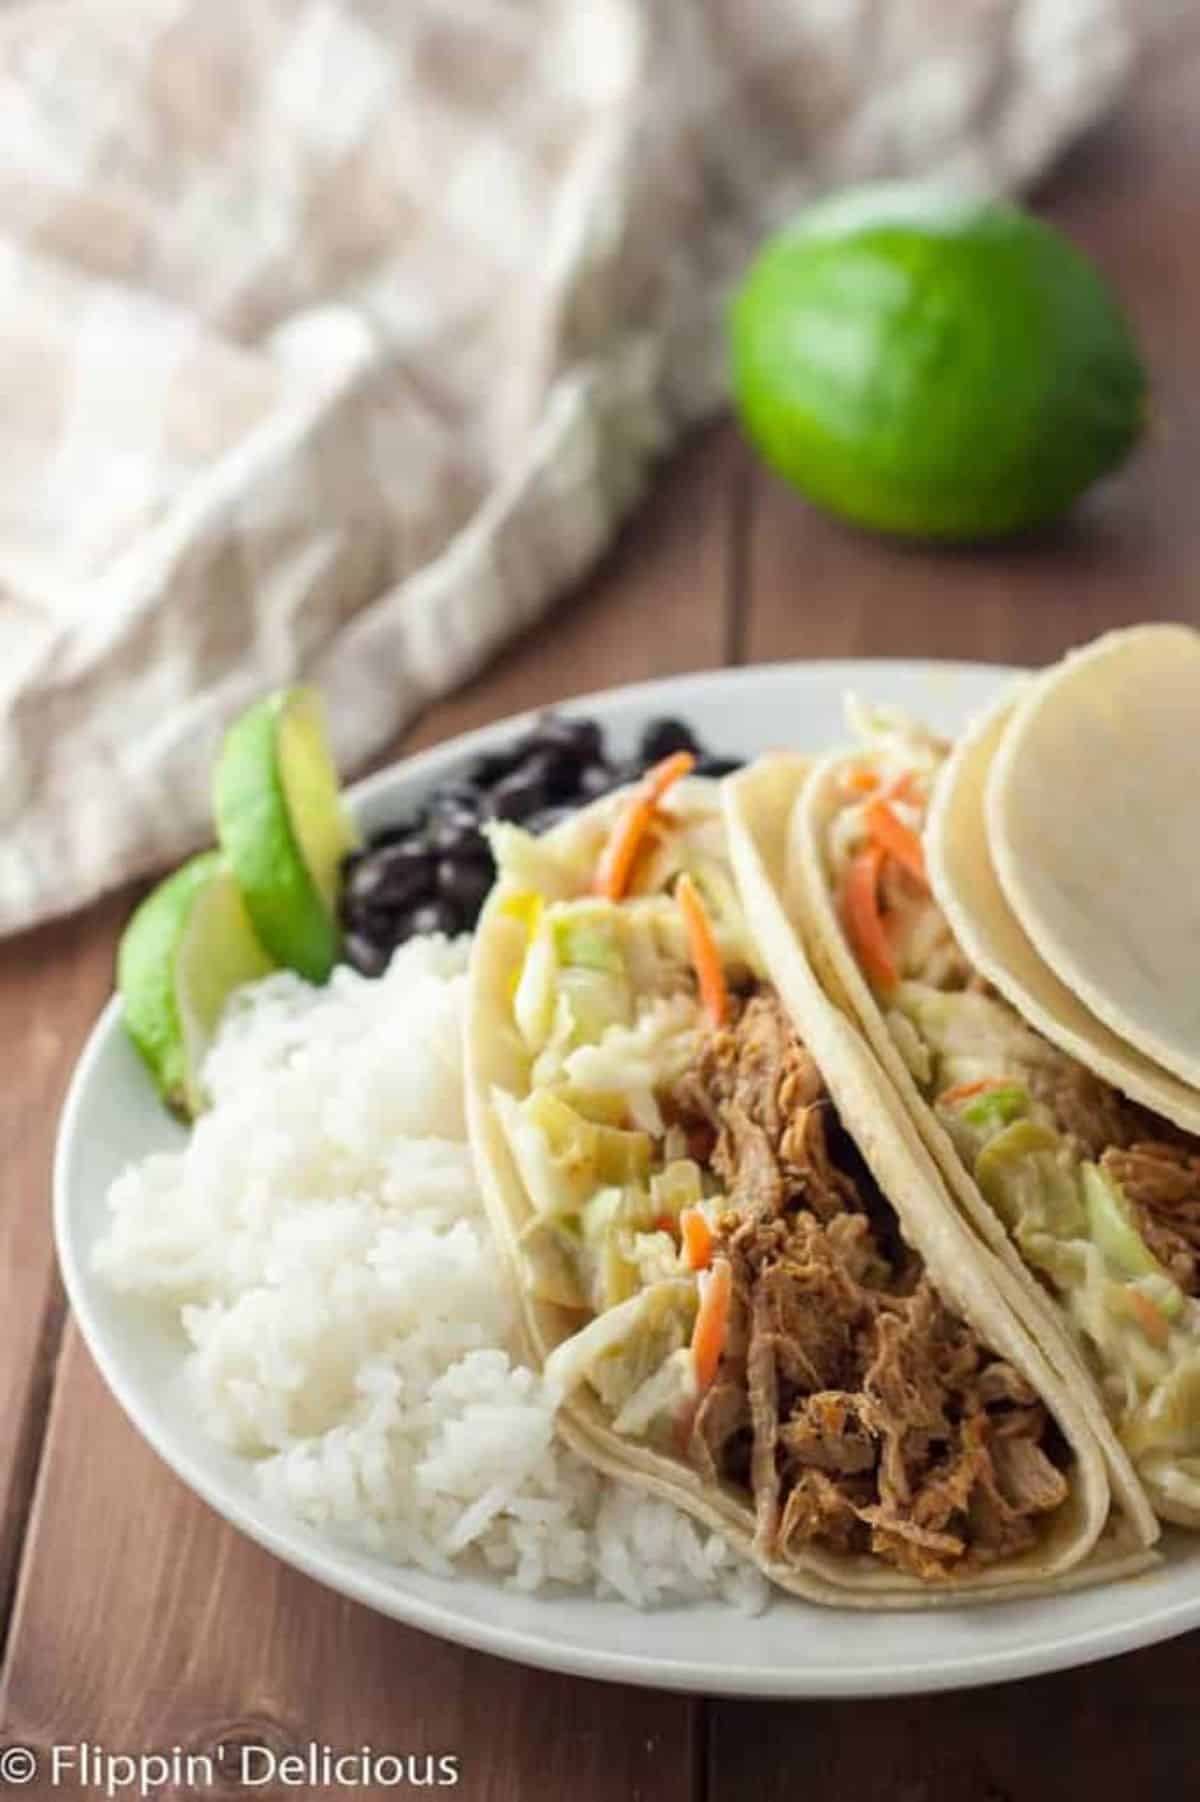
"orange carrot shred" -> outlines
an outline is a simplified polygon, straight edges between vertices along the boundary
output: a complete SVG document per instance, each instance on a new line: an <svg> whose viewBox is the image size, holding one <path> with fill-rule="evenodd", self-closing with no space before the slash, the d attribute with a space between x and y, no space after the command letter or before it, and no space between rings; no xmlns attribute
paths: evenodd
<svg viewBox="0 0 1200 1802"><path fill-rule="evenodd" d="M879 788L880 778L876 772L863 766L854 766L846 769L843 774L842 783L844 791L849 794L867 794Z"/></svg>
<svg viewBox="0 0 1200 1802"><path fill-rule="evenodd" d="M694 1372L700 1393L706 1391L716 1376L727 1333L731 1308L732 1288L732 1266L726 1258L718 1258L712 1264L711 1269L700 1276L700 1300L691 1343Z"/></svg>
<svg viewBox="0 0 1200 1802"><path fill-rule="evenodd" d="M916 799L914 792L917 778L914 770L904 770L881 790L880 799L884 801L903 800L908 801Z"/></svg>
<svg viewBox="0 0 1200 1802"><path fill-rule="evenodd" d="M847 868L842 895L843 920L858 960L869 980L883 988L894 987L899 978L878 905L878 883L884 852L878 845L870 845L852 858Z"/></svg>
<svg viewBox="0 0 1200 1802"><path fill-rule="evenodd" d="M696 973L701 999L712 1023L719 1027L727 1021L729 1010L729 995L721 957L708 916L693 879L686 872L677 879L674 892L682 914L692 961Z"/></svg>
<svg viewBox="0 0 1200 1802"><path fill-rule="evenodd" d="M695 757L692 753L680 751L666 758L646 772L615 824L601 854L593 885L594 892L608 900L619 901L626 893L639 851L654 818L656 808L670 787L694 767Z"/></svg>
<svg viewBox="0 0 1200 1802"><path fill-rule="evenodd" d="M657 803L676 782L690 773L696 764L695 754L687 751L679 751L669 755L653 766L644 775L642 780L649 798Z"/></svg>
<svg viewBox="0 0 1200 1802"><path fill-rule="evenodd" d="M1124 1299L1129 1311L1150 1340L1161 1349L1168 1344L1170 1327L1167 1317L1151 1299L1135 1288L1124 1289Z"/></svg>
<svg viewBox="0 0 1200 1802"><path fill-rule="evenodd" d="M1001 1079L987 1078L955 1084L943 1091L936 1099L935 1106L953 1106L987 1090L1005 1086Z"/></svg>
<svg viewBox="0 0 1200 1802"><path fill-rule="evenodd" d="M876 799L867 808L865 818L867 830L872 840L893 857L921 883L927 885L927 873L923 847L917 833L900 819L886 801Z"/></svg>
<svg viewBox="0 0 1200 1802"><path fill-rule="evenodd" d="M676 1239L679 1234L679 1224L674 1216L667 1214L661 1214L654 1222L654 1231L659 1232L664 1232Z"/></svg>
<svg viewBox="0 0 1200 1802"><path fill-rule="evenodd" d="M679 1221L682 1237L685 1259L689 1267L694 1270L707 1269L711 1263L715 1238L707 1218L699 1208L689 1208L682 1211Z"/></svg>

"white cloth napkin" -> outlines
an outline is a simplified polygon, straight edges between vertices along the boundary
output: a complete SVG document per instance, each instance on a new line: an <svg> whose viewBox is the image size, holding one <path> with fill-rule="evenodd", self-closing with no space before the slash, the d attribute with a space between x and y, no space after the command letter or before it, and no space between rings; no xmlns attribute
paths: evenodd
<svg viewBox="0 0 1200 1802"><path fill-rule="evenodd" d="M146 0L50 0L0 11L0 931L73 907L120 880L170 860L209 835L208 768L222 726L265 686L306 679L326 691L340 765L350 770L548 604L595 558L642 487L654 455L722 397L721 299L760 235L811 195L866 176L933 171L993 190L1020 185L1111 101L1129 65L1138 29L1117 0Z"/></svg>

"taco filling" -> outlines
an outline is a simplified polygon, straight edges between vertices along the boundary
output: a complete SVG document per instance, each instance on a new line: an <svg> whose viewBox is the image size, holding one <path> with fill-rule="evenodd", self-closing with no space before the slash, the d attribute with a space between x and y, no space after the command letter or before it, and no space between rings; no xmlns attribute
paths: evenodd
<svg viewBox="0 0 1200 1802"><path fill-rule="evenodd" d="M844 804L832 821L827 847L844 932L908 1069L1030 1268L1059 1301L1099 1380L1110 1414L1144 1481L1166 1498L1200 1507L1200 1249L1200 1143L1110 1087L1035 1031L967 964L926 881L921 839L928 801L947 747L896 715L858 712L856 723L865 742L864 757L841 771Z"/></svg>
<svg viewBox="0 0 1200 1802"><path fill-rule="evenodd" d="M710 804L690 812L682 794L669 814L661 804L617 883L606 845L598 877L507 828L493 841L506 885L504 905L528 936L512 995L512 1019L531 1065L526 1098L495 1088L492 1098L533 1210L520 1239L528 1288L538 1299L577 1311L580 1325L549 1356L546 1375L565 1391L589 1384L621 1436L684 1457L708 1482L733 1488L754 1511L759 1554L785 1562L814 1549L873 1556L929 1582L1019 1555L1067 1498L1066 1449L1032 1387L941 1300L837 1116L820 1074L758 966L724 859L723 829Z"/></svg>

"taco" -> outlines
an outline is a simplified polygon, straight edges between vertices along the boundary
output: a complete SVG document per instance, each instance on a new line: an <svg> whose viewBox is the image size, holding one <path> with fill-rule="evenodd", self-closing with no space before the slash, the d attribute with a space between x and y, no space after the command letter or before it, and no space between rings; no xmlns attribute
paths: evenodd
<svg viewBox="0 0 1200 1802"><path fill-rule="evenodd" d="M529 1352L559 1393L562 1432L592 1463L678 1503L719 1530L782 1586L822 1603L904 1607L993 1596L1139 1567L1154 1531L1113 1531L1105 1462L1075 1400L1007 1303L1006 1275L963 1225L910 1121L889 1103L883 1076L857 1033L822 995L780 908L755 835L757 781L769 790L761 818L777 820L772 769L727 788L680 776L683 757L536 840L507 825L492 830L499 879L479 924L472 956L467 1031L467 1113L486 1204L520 1296Z"/></svg>
<svg viewBox="0 0 1200 1802"><path fill-rule="evenodd" d="M816 968L828 992L861 1025L968 1221L1022 1283L1019 1311L1051 1360L1067 1378L1105 1452L1114 1492L1131 1516L1145 1515L1137 1483L1162 1518L1200 1525L1200 1246L1200 1142L1183 1128L1197 1122L1196 1097L1108 1030L1046 968L1006 907L989 862L983 803L988 767L1004 729L1008 699L953 749L898 715L857 710L861 748L815 767L792 815L788 866Z"/></svg>
<svg viewBox="0 0 1200 1802"><path fill-rule="evenodd" d="M1183 1083L1200 1086L1200 916L1200 834L1196 833L1197 771L1192 745L1200 696L1200 633L1183 625L1156 623L1106 634L1040 674L1019 697L990 769L986 805L992 860L1007 901L1043 960L1109 1030Z"/></svg>

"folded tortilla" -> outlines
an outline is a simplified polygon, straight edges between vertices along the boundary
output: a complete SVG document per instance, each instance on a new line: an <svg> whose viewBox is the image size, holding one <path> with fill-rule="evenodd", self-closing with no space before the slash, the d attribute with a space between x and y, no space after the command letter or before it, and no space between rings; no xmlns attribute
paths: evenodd
<svg viewBox="0 0 1200 1802"><path fill-rule="evenodd" d="M987 1599L1125 1574L1146 1564L1156 1524L1115 1511L1104 1457L1072 1387L1056 1372L1012 1306L1013 1277L964 1226L928 1153L857 1031L820 991L782 902L784 833L804 763L773 758L725 785L685 781L660 804L656 842L638 864L633 894L615 904L587 899L602 848L627 797L609 797L536 842L505 828L499 880L480 921L472 955L466 1053L468 1119L486 1204L520 1298L528 1354L560 1389L562 1433L594 1465L678 1504L722 1533L781 1586L819 1603L905 1608ZM731 998L724 1026L705 1017L675 886L682 869L700 892Z"/></svg>
<svg viewBox="0 0 1200 1802"><path fill-rule="evenodd" d="M986 800L990 854L1008 903L1043 960L1109 1030L1184 1084L1200 1087L1200 833L1196 829L1198 771L1193 748L1200 697L1200 633L1181 624L1153 623L1107 634L1043 671L1020 695L991 765Z"/></svg>
<svg viewBox="0 0 1200 1802"><path fill-rule="evenodd" d="M1115 1499L1141 1532L1150 1508L1164 1519L1200 1525L1200 1308L1192 1298L1197 1289L1200 1219L1200 1147L1181 1129L1196 1122L1194 1098L1100 1023L1043 964L1007 907L989 860L984 808L987 773L1015 697L1009 696L951 751L917 732L913 754L922 766L915 791L904 786L903 732L893 721L876 746L830 757L813 769L792 813L788 868L815 967L828 994L860 1025L972 1230L1007 1267L1014 1304L1056 1369L1063 1373L1104 1452ZM899 783L902 798L892 810L916 832L931 793L923 844L929 888L892 868L879 889L883 925L896 968L882 975L848 900L849 871L860 851L864 812ZM1170 1197L1182 1203L1182 1236L1169 1222Z"/></svg>

